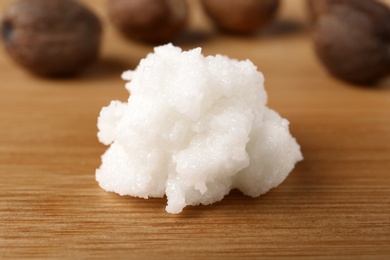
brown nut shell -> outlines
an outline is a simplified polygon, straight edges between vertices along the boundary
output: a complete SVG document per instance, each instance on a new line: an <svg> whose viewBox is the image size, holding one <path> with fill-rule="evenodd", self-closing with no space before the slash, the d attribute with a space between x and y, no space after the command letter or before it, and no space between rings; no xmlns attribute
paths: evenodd
<svg viewBox="0 0 390 260"><path fill-rule="evenodd" d="M108 0L107 5L109 17L113 24L126 36L131 39L153 43L166 43L170 41L185 28L188 17L188 3L184 0Z"/></svg>
<svg viewBox="0 0 390 260"><path fill-rule="evenodd" d="M330 1L328 0L306 0L307 4L307 9L309 16L310 21L315 22L318 17L320 14L325 12L328 8Z"/></svg>
<svg viewBox="0 0 390 260"><path fill-rule="evenodd" d="M201 1L205 11L208 15L219 28L224 31L233 33L248 34L255 32L270 22L274 18L279 6L279 0L203 0Z"/></svg>
<svg viewBox="0 0 390 260"><path fill-rule="evenodd" d="M78 73L97 58L100 44L101 28L100 22L96 16L85 7L72 0L17 0L7 8L1 22L2 40L6 50L13 59L22 66L35 73L47 76L64 76Z"/></svg>
<svg viewBox="0 0 390 260"><path fill-rule="evenodd" d="M390 11L388 7L375 1L359 0L350 1L348 0L333 0L329 6L318 16L314 32L315 49L320 59L323 63L330 73L341 79L357 84L373 84L389 74L390 70Z"/></svg>

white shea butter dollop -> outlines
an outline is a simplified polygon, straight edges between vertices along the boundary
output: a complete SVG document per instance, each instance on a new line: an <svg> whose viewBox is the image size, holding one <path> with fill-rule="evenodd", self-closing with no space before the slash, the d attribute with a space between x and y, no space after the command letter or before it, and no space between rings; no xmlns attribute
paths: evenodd
<svg viewBox="0 0 390 260"><path fill-rule="evenodd" d="M102 157L102 164L96 172L96 178L102 188L108 191L144 198L167 196L168 204L165 210L170 213L180 213L186 205L210 204L220 200L232 189L237 188L245 194L254 197L258 196L277 186L285 179L296 163L303 158L298 144L289 132L288 121L266 106L267 96L263 86L264 78L251 61L237 61L221 55L203 57L200 47L186 52L170 44L157 48L143 59L135 70L124 72L122 78L129 81L125 86L130 93L128 102L112 101L110 105L102 109L98 121L98 138L102 143L110 146Z"/></svg>

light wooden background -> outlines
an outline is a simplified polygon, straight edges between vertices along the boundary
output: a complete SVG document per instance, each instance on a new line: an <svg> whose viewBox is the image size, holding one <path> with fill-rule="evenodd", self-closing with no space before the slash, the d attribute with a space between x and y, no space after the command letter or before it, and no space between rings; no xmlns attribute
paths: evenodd
<svg viewBox="0 0 390 260"><path fill-rule="evenodd" d="M305 23L305 12L302 1L284 1L277 23L266 32L251 38L243 38L215 33L204 18L195 1L191 1L193 10L189 32L174 43L186 49L202 46L205 54L223 54L240 59L250 58L265 74L270 106L278 111L291 122L291 131L301 145L305 160L299 164L283 184L260 198L252 199L234 191L221 202L209 206L187 207L180 215L169 215L164 210L166 199L152 199L146 200L107 193L100 188L94 178L95 169L100 166L100 157L106 148L98 143L96 122L100 109L113 99L126 100L128 96L120 76L123 70L133 68L153 47L125 40L108 23L102 0L84 0L86 4L95 10L105 25L101 59L77 78L58 80L39 78L27 73L14 64L4 52L0 52L0 258L67 258L71 259L94 258L126 259L131 258L224 258L228 259L270 257L331 259L350 258L390 259L390 80L374 88L362 88L346 84L328 76L313 54L309 28ZM0 1L1 11L11 1Z"/></svg>

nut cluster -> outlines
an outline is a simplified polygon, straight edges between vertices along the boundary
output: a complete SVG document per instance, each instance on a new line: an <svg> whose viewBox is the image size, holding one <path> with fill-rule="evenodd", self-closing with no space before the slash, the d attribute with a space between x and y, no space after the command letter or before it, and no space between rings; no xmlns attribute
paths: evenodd
<svg viewBox="0 0 390 260"><path fill-rule="evenodd" d="M1 22L1 37L7 52L17 63L34 73L46 76L63 76L77 74L90 64L98 57L101 34L101 23L94 13L74 0L16 0L5 12ZM186 27L189 10L186 0L107 0L107 9L109 18L115 27L130 39L156 44L169 42ZM272 19L278 7L278 0L245 0L241 1L231 0L227 3L219 0L203 0L202 3L206 12L221 30L239 33L251 33L262 27Z"/></svg>
<svg viewBox="0 0 390 260"><path fill-rule="evenodd" d="M64 76L77 74L94 61L98 57L102 27L98 18L93 12L77 2L77 0L16 0L5 12L1 22L1 37L7 52L16 62L33 73L46 76ZM113 25L128 38L138 41L157 44L170 42L173 38L185 29L189 14L189 7L186 0L107 0L107 13ZM267 24L275 15L280 0L202 0L201 2L206 12L220 29L228 32L239 33L253 33Z"/></svg>
<svg viewBox="0 0 390 260"><path fill-rule="evenodd" d="M114 25L123 33L130 38L143 41L158 43L170 41L176 35L183 31L189 13L187 0L108 0L108 6L109 16ZM202 0L201 3L205 12L220 30L232 33L249 34L257 31L269 23L274 17L279 5L279 0Z"/></svg>
<svg viewBox="0 0 390 260"><path fill-rule="evenodd" d="M5 12L1 21L1 37L6 50L17 63L34 73L47 76L63 76L77 74L98 58L102 27L98 18L93 12L74 0L16 0ZM320 60L331 74L343 80L357 84L374 84L390 74L390 8L376 0L307 0L314 31L314 46ZM168 43L185 29L190 10L186 0L106 0L108 16L113 25L128 38L138 41L155 44ZM271 22L274 18L280 5L280 0L201 0L204 11L220 30L231 33L246 34L253 34Z"/></svg>

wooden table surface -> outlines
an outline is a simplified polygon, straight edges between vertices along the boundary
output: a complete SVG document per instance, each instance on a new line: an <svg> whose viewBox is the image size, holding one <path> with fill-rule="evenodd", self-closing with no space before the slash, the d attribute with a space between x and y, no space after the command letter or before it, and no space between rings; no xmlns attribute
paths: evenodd
<svg viewBox="0 0 390 260"><path fill-rule="evenodd" d="M301 145L305 160L300 162L284 183L263 196L253 199L233 190L223 201L207 206L187 207L181 214L172 215L165 212L166 199L142 199L107 193L99 187L95 179L95 169L101 164L100 157L106 148L97 141L97 118L101 108L114 99L127 100L128 96L120 76L123 70L134 68L142 57L152 50L152 46L124 40L109 24L102 1L84 0L86 4L96 11L105 25L101 59L78 77L66 79L47 79L34 76L21 69L1 50L0 61L0 258L114 258L216 258L237 259L241 257L258 258L275 256L293 258L307 257L320 259L351 258L390 259L390 80L372 88L365 88L348 85L329 76L318 62L313 52L308 26L301 23L305 21L302 1L285 1L277 22L264 33L249 38L220 34L213 30L193 0L189 31L174 42L185 49L202 46L205 54L223 54L240 59L250 58L265 75L270 107L274 108L291 121L291 131ZM1 11L11 1L0 2Z"/></svg>

